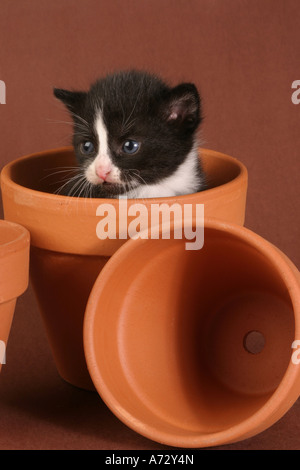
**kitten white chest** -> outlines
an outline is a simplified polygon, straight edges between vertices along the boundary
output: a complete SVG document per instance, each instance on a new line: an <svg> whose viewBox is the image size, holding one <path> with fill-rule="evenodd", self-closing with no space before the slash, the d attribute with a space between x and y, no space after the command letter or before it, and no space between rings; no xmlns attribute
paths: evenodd
<svg viewBox="0 0 300 470"><path fill-rule="evenodd" d="M134 198L146 198L169 197L193 193L199 191L201 188L201 184L204 183L199 175L198 168L198 151L196 145L195 145L181 165L176 169L174 173L154 184L146 185L140 185L133 189L127 192L121 197Z"/></svg>

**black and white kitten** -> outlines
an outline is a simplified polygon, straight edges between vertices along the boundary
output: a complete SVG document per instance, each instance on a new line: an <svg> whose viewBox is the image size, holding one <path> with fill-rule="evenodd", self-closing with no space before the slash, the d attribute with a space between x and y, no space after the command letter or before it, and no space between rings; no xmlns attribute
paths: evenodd
<svg viewBox="0 0 300 470"><path fill-rule="evenodd" d="M93 197L115 198L121 196L132 198L140 198L163 197L181 195L197 192L206 188L204 175L199 159L196 132L202 119L199 94L194 84L184 83L172 88L156 76L143 72L132 70L109 75L93 84L88 92L54 89L54 95L64 103L70 112L74 122L73 144L79 165L89 187L89 195ZM72 189L68 188L68 195L78 195Z"/></svg>

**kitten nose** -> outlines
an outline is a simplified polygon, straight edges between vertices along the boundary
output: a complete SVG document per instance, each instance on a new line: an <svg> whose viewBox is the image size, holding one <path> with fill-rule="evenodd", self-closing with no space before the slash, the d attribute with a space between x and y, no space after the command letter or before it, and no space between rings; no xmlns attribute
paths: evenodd
<svg viewBox="0 0 300 470"><path fill-rule="evenodd" d="M97 168L96 171L97 176L105 181L109 174L110 174L111 170L112 169L102 168Z"/></svg>

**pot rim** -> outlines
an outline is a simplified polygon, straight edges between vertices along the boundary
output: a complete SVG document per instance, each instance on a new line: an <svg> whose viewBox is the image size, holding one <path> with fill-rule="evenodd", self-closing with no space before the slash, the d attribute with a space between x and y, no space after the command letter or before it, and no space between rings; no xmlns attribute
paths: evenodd
<svg viewBox="0 0 300 470"><path fill-rule="evenodd" d="M96 389L103 400L107 405L122 422L143 436L166 445L193 448L223 445L248 438L264 430L276 422L293 404L300 394L300 364L293 364L291 358L279 385L264 405L252 415L240 423L225 430L196 436L193 432L188 436L161 431L150 425L141 421L127 411L119 401L110 391L97 366L97 361L93 343L94 319L97 312L97 300L103 291L106 279L112 275L116 267L120 265L135 248L135 246L147 243L148 239L129 239L108 261L100 273L95 283L88 300L84 319L83 338L87 366ZM256 233L244 227L231 223L212 218L206 218L204 227L229 233L254 247L270 261L287 288L294 312L295 335L294 339L300 339L300 293L299 272L294 264L276 247ZM195 218L189 222L195 224Z"/></svg>
<svg viewBox="0 0 300 470"><path fill-rule="evenodd" d="M23 156L5 165L1 172L1 184L5 184L14 191L30 196L40 200L44 200L50 210L49 203L53 206L66 204L70 207L70 203L74 202L74 206L78 211L78 204L84 206L85 210L90 205L93 207L108 201L112 204L118 204L119 199L99 198L80 198L49 193L32 189L14 182L11 177L11 171L14 166L25 160L41 158L47 155L70 152L74 150L72 146L66 146L47 150ZM234 190L236 186L240 186L245 180L246 184L248 179L248 174L246 166L239 160L231 156L214 150L199 148L199 153L203 153L208 156L213 156L225 161L229 161L235 164L238 168L239 172L235 178L228 182L206 190L201 191L204 203L207 196L217 197L220 192L221 194L226 186L227 191ZM147 204L158 203L162 203L171 200L175 200L179 198L183 201L187 201L199 193L194 193L178 196L155 198L146 198ZM128 199L128 201L134 201L138 199Z"/></svg>
<svg viewBox="0 0 300 470"><path fill-rule="evenodd" d="M0 219L0 231L2 227L9 228L11 235L11 239L3 243L0 242L0 257L8 255L11 253L15 253L16 251L20 251L28 248L30 235L28 230L20 224L6 220Z"/></svg>

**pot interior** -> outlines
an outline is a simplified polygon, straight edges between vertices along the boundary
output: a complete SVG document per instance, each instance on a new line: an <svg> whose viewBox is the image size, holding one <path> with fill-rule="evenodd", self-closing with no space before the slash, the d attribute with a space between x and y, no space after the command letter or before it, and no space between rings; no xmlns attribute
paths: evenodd
<svg viewBox="0 0 300 470"><path fill-rule="evenodd" d="M193 436L227 430L248 418L263 407L278 387L289 364L295 327L292 303L283 278L263 253L246 241L229 232L206 228L204 246L200 251L186 251L184 240L149 240L137 243L134 249L124 251L108 263L105 277L98 279L93 291L88 318L93 332L87 349L92 352L90 372L98 391L117 415L143 434L145 425L157 430L183 436Z"/></svg>

